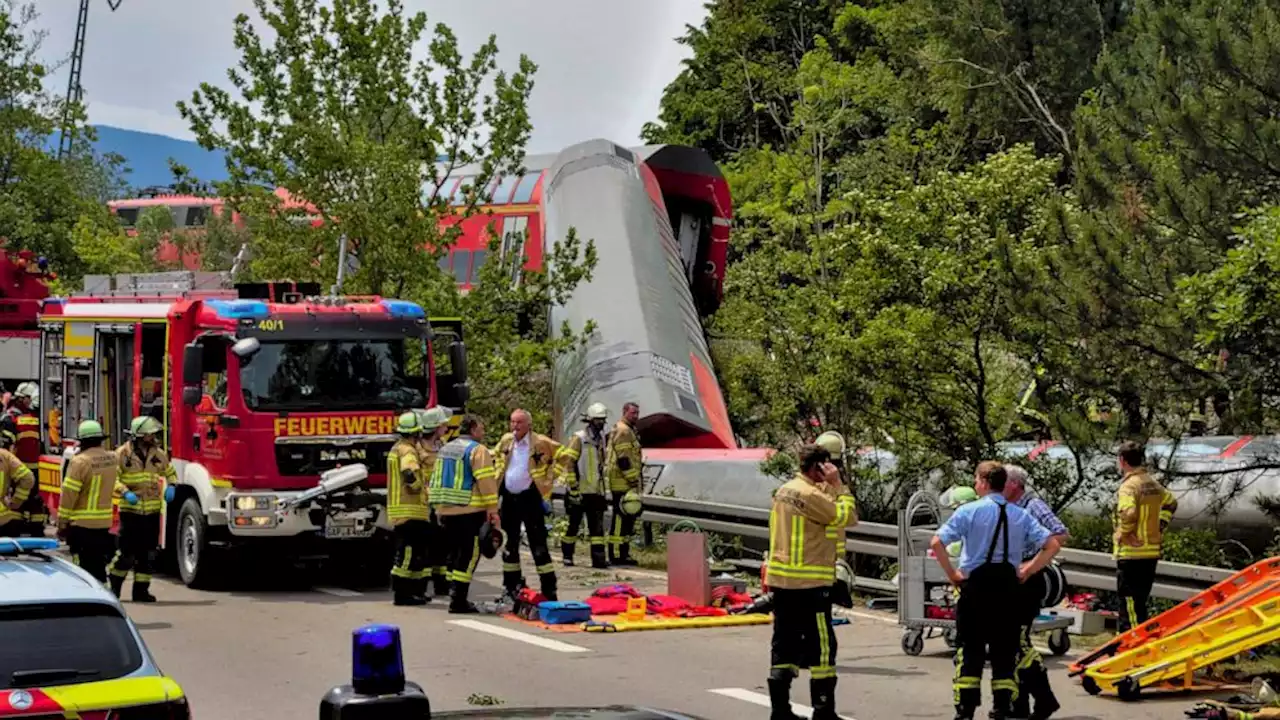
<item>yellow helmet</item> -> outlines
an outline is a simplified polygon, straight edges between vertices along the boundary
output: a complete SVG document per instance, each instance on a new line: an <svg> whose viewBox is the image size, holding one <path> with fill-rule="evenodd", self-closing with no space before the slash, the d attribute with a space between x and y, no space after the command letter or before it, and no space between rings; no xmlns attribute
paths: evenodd
<svg viewBox="0 0 1280 720"><path fill-rule="evenodd" d="M819 435L815 443L828 451L832 458L838 460L844 457L846 446L845 441L842 435L835 431L826 431Z"/></svg>

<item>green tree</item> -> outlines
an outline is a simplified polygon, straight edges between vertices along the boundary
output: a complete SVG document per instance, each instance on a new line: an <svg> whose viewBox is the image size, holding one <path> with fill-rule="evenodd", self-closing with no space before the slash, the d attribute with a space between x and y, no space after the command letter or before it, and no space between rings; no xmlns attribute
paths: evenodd
<svg viewBox="0 0 1280 720"><path fill-rule="evenodd" d="M37 60L45 34L34 29L38 17L35 4L8 0L0 0L0 237L8 238L12 246L32 250L50 259L53 269L68 278L76 278L85 270L76 253L73 232L83 215L95 215L98 221L106 224L104 201L119 189L120 157L97 157L91 149L92 132L78 126L72 154L60 162L50 151L48 143L60 126L66 99L50 94L45 87L49 69ZM72 107L72 117L79 126L83 123L83 107Z"/></svg>
<svg viewBox="0 0 1280 720"><path fill-rule="evenodd" d="M400 0L334 0L255 0L258 22L243 14L236 19L234 43L242 58L228 73L231 91L205 83L179 109L204 147L225 149L230 179L217 190L252 229L252 276L327 280L336 276L340 237L347 236L360 268L348 277L344 290L419 300L434 316L461 314L477 360L475 407L495 414L518 401L536 410L549 403L525 379L565 342L542 323L518 321L546 316L539 304L571 288L592 263L594 247L570 237L554 244L557 273L528 279L517 287L488 271L479 291L465 298L435 263L457 237L457 223L442 229L441 219L454 212L464 219L474 214L483 189L498 176L519 173L530 126L526 103L533 86L534 63L522 56L514 72L497 71L497 42L491 37L467 60L450 28L436 24L422 60L415 59L414 47L428 29L426 14L406 14ZM476 167L463 207L452 209L439 192L449 174L462 166ZM505 365L488 357L492 351L518 349L522 359ZM259 23L270 30L269 38L258 32Z"/></svg>

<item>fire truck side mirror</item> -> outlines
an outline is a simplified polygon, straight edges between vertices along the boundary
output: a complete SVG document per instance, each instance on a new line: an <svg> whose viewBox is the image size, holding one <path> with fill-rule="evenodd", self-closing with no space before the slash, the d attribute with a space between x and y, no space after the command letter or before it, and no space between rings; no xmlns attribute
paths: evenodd
<svg viewBox="0 0 1280 720"><path fill-rule="evenodd" d="M184 346L183 357L183 385L200 387L203 377L203 347L197 343L192 343Z"/></svg>
<svg viewBox="0 0 1280 720"><path fill-rule="evenodd" d="M461 341L457 341L450 345L449 352L452 377L456 385L460 387L466 384L468 376L467 373L467 356L465 344Z"/></svg>

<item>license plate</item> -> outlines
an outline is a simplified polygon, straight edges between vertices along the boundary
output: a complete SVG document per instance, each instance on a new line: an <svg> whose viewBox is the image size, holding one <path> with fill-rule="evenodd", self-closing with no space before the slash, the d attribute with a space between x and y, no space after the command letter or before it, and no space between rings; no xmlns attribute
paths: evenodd
<svg viewBox="0 0 1280 720"><path fill-rule="evenodd" d="M372 520L361 517L329 517L325 520L324 534L327 539L365 538L370 537L376 528Z"/></svg>

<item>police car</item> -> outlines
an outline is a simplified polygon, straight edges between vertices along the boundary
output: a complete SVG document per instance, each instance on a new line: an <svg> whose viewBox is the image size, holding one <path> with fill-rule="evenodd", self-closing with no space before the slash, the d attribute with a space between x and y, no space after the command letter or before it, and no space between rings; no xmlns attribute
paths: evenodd
<svg viewBox="0 0 1280 720"><path fill-rule="evenodd" d="M112 593L78 567L51 554L57 547L56 539L0 539L0 717L45 720L76 718L83 720L189 720L191 716L182 688L158 669L138 631Z"/></svg>

